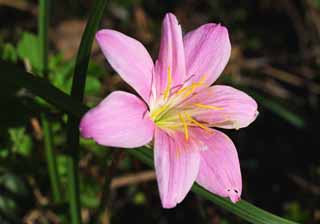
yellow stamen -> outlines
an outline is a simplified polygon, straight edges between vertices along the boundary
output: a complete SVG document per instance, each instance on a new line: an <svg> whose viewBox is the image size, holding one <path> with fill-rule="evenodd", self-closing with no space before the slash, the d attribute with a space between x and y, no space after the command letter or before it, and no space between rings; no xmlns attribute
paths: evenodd
<svg viewBox="0 0 320 224"><path fill-rule="evenodd" d="M169 105L167 104L164 105L158 108L151 113L151 118L154 119L163 112L167 109L168 109Z"/></svg>
<svg viewBox="0 0 320 224"><path fill-rule="evenodd" d="M171 88L172 82L172 78L171 71L170 67L168 67L167 78L167 84L164 94L164 99L166 100L168 98Z"/></svg>
<svg viewBox="0 0 320 224"><path fill-rule="evenodd" d="M205 73L198 82L199 85L203 85L204 81L206 80L207 76Z"/></svg>
<svg viewBox="0 0 320 224"><path fill-rule="evenodd" d="M181 127L181 124L177 124L172 122L157 122L157 125L162 127L172 129L176 129Z"/></svg>
<svg viewBox="0 0 320 224"><path fill-rule="evenodd" d="M201 108L207 109L218 110L223 110L223 108L222 107L218 107L216 106L203 104L197 103L195 103L194 106Z"/></svg>
<svg viewBox="0 0 320 224"><path fill-rule="evenodd" d="M184 113L188 120L189 120L197 126L203 129L209 133L213 133L213 130L202 124L194 119L188 114L186 112Z"/></svg>
<svg viewBox="0 0 320 224"><path fill-rule="evenodd" d="M207 77L206 75L203 75L199 81L191 84L191 85L184 87L177 92L177 96L178 95L186 91L187 89L188 91L183 95L186 97L190 96L194 91L197 88L202 86Z"/></svg>
<svg viewBox="0 0 320 224"><path fill-rule="evenodd" d="M183 124L185 136L185 139L188 140L189 139L188 126L184 118L181 113L177 114L179 115L179 118Z"/></svg>

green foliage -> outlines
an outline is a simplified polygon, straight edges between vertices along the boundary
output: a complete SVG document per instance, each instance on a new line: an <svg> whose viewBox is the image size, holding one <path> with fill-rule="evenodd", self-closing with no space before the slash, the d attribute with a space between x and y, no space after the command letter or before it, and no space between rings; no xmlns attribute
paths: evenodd
<svg viewBox="0 0 320 224"><path fill-rule="evenodd" d="M16 62L18 57L17 52L15 48L12 44L8 43L1 45L0 54L0 58L2 58L2 59L7 61Z"/></svg>
<svg viewBox="0 0 320 224"><path fill-rule="evenodd" d="M71 91L72 81L72 74L74 70L75 63L74 60L66 61L63 59L62 55L55 55L50 58L49 63L50 61L49 67L51 72L49 78L54 85L65 93L69 93ZM90 61L89 65L88 70L87 84L85 88L85 93L91 96L98 96L100 91L101 85L99 78L102 77L105 72L103 68L95 63Z"/></svg>
<svg viewBox="0 0 320 224"><path fill-rule="evenodd" d="M99 205L99 193L101 193L101 189L98 184L96 180L92 177L86 176L82 176L80 183L80 194L82 206L93 209L98 207Z"/></svg>
<svg viewBox="0 0 320 224"><path fill-rule="evenodd" d="M296 220L301 223L307 223L307 221L310 217L310 212L306 210L303 209L298 202L292 202L287 204L285 209L287 213L285 217L294 220Z"/></svg>
<svg viewBox="0 0 320 224"><path fill-rule="evenodd" d="M134 195L133 200L134 204L138 205L142 205L146 203L146 198L144 193L142 192L138 192Z"/></svg>
<svg viewBox="0 0 320 224"><path fill-rule="evenodd" d="M320 0L312 0L316 3L315 4L319 9L320 7Z"/></svg>
<svg viewBox="0 0 320 224"><path fill-rule="evenodd" d="M19 211L19 203L18 199L25 198L29 193L28 189L25 183L21 178L16 175L9 172L0 175L0 186L2 190L0 196L0 211L5 211L6 215L10 217L14 218L15 216Z"/></svg>
<svg viewBox="0 0 320 224"><path fill-rule="evenodd" d="M27 134L25 129L24 127L20 127L18 128L11 128L8 130L9 134L12 144L12 151L17 154L24 156L29 156L32 150L33 145L31 137Z"/></svg>
<svg viewBox="0 0 320 224"><path fill-rule="evenodd" d="M28 64L30 64L32 71L39 73L40 70L41 72L41 66L40 51L39 40L36 35L32 34L33 33L24 32L21 37L20 41L18 43L17 48L18 56Z"/></svg>

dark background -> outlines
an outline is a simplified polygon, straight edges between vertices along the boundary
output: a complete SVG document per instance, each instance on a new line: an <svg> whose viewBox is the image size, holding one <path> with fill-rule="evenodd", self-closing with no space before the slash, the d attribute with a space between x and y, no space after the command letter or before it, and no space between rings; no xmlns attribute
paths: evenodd
<svg viewBox="0 0 320 224"><path fill-rule="evenodd" d="M243 198L262 208L300 223L320 223L320 203L319 110L320 84L319 80L320 46L320 0L261 0L257 1L245 0L238 1L224 0L209 1L201 0L172 1L138 0L109 1L101 27L116 29L141 41L156 58L159 45L161 22L165 13L171 11L177 16L185 32L205 23L212 22L220 23L228 27L232 45L232 55L228 65L218 82L242 89L258 101L260 114L255 122L247 128L236 131L227 131L237 146L241 163L244 187ZM10 89L0 83L0 223L9 223L13 216L26 223L62 223L66 216L65 204L54 205L52 201L43 144L43 135L38 112L45 109L53 124L55 149L58 154L58 166L63 187L66 183L65 134L66 117L54 108L22 89ZM245 222L191 193L173 210L161 209L156 183L148 168L119 149L121 153L114 181L124 179L123 183L112 188L111 200L106 210L103 223L195 223L226 224ZM75 55L92 1L60 0L52 4L50 22L50 80L59 88L69 94ZM35 36L37 31L37 2L25 0L0 0L0 57L37 74L38 42ZM81 145L81 197L84 220L88 220L93 210L97 208L107 165L110 161L110 150L82 140ZM123 89L131 91L107 64L96 44L92 51L92 60L89 67L85 101L88 106L95 105L112 90ZM148 181L138 179L138 185L128 178L128 174L145 176Z"/></svg>

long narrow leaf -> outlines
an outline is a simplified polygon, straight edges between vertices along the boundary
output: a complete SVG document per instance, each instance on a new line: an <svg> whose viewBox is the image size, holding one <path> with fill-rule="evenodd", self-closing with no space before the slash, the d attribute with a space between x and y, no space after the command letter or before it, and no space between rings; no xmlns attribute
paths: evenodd
<svg viewBox="0 0 320 224"><path fill-rule="evenodd" d="M0 60L0 65L2 72L11 75L0 75L0 84L15 87L23 87L27 89L37 96L41 97L60 109L79 118L89 109L80 103L74 102L71 97L65 94L40 78L35 77L20 69L16 68L14 64L8 63ZM230 203L228 200L214 195L195 184L192 190L196 193L238 216L251 223L258 224L293 224L295 223L272 214L249 203L243 200L235 204ZM127 151L148 165L153 167L152 151L149 149L133 149Z"/></svg>
<svg viewBox="0 0 320 224"><path fill-rule="evenodd" d="M73 80L71 93L71 97L78 102L82 102L84 94L85 85L86 77L90 55L91 50L94 37L99 25L103 15L106 6L107 0L96 0L91 11L90 10L90 15L82 37L77 56ZM68 117L68 128L67 132L68 140L68 145L70 152L70 157L68 158L67 171L68 169L69 194L70 208L71 220L73 224L81 224L80 205L80 196L78 178L79 143L79 118L72 115Z"/></svg>

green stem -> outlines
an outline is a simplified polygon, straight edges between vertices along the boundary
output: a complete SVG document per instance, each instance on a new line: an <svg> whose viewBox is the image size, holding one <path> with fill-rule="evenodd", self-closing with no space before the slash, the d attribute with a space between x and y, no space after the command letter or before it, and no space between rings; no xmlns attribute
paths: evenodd
<svg viewBox="0 0 320 224"><path fill-rule="evenodd" d="M69 197L69 203L71 222L73 224L81 224L81 208L80 201L79 178L78 170L79 156L79 141L78 120L73 119L71 117L68 121L68 145L69 149L73 149L68 157L67 162L68 189Z"/></svg>
<svg viewBox="0 0 320 224"><path fill-rule="evenodd" d="M52 129L51 124L44 113L42 113L41 116L42 123L44 136L44 140L46 153L48 168L48 169L53 197L53 201L58 204L62 200L60 188L60 181L57 169L57 166L56 157L53 150L53 142Z"/></svg>
<svg viewBox="0 0 320 224"><path fill-rule="evenodd" d="M47 161L48 167L48 171L50 179L51 189L53 196L53 201L57 203L61 201L61 196L59 176L58 174L55 154L53 150L54 147L53 144L52 127L45 114L41 112L41 121L43 126L44 140L44 144L46 152ZM39 0L39 11L38 28L40 48L41 72L44 78L47 79L48 77L48 36L50 5L50 0Z"/></svg>
<svg viewBox="0 0 320 224"><path fill-rule="evenodd" d="M48 74L48 32L49 22L50 0L39 0L39 8L38 29L39 36L40 50L41 70L41 71L44 77L47 78Z"/></svg>
<svg viewBox="0 0 320 224"><path fill-rule="evenodd" d="M84 94L85 84L88 65L89 64L90 54L94 37L100 23L104 10L106 6L107 0L96 0L90 14L84 33L83 33L81 41L76 60L76 62L72 85L71 96L74 100L78 102L82 102ZM69 198L71 221L72 224L81 224L81 214L80 216L81 208L80 203L78 167L79 157L79 124L80 120L78 117L68 116L68 122L67 133L68 145L70 152L68 159L68 163L67 170L68 174L69 192Z"/></svg>

